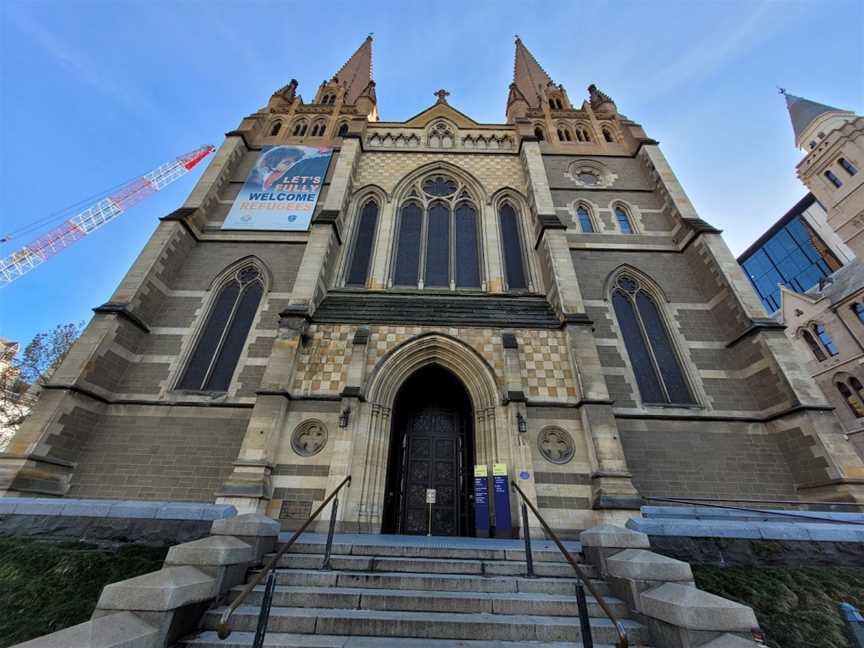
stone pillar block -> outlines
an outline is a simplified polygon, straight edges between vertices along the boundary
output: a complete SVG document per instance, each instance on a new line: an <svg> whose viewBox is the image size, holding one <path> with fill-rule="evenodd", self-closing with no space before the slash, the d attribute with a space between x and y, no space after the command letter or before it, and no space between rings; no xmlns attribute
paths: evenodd
<svg viewBox="0 0 864 648"><path fill-rule="evenodd" d="M216 581L217 597L244 581L248 568L258 559L252 546L232 536L216 535L171 547L165 559L165 566L192 566L213 577Z"/></svg>
<svg viewBox="0 0 864 648"><path fill-rule="evenodd" d="M611 525L601 525L584 531L579 535L586 561L595 566L602 577L606 577L608 573L606 563L607 559L625 549L650 549L650 543L647 535L622 527Z"/></svg>
<svg viewBox="0 0 864 648"><path fill-rule="evenodd" d="M628 549L606 558L609 582L616 596L627 602L631 610L640 612L640 596L642 592L655 588L667 582L676 582L695 587L692 571L688 563L661 555L642 549Z"/></svg>
<svg viewBox="0 0 864 648"><path fill-rule="evenodd" d="M12 648L67 648L81 646L89 648L157 648L161 647L158 628L147 623L131 612L115 612L32 640L17 644Z"/></svg>
<svg viewBox="0 0 864 648"><path fill-rule="evenodd" d="M752 637L751 630L759 625L751 608L681 583L667 583L659 587L642 593L640 598L641 612L647 618L653 644L670 648L690 648L703 645L721 637L725 632L743 638Z"/></svg>
<svg viewBox="0 0 864 648"><path fill-rule="evenodd" d="M189 566L167 568L105 586L98 601L92 617L93 621L123 611L130 612L157 630L157 636L153 646L166 647L172 645L183 636L196 630L201 617L217 594L216 579L200 570Z"/></svg>
<svg viewBox="0 0 864 648"><path fill-rule="evenodd" d="M260 513L250 513L214 521L211 528L211 536L232 536L252 547L255 558L258 562L268 553L272 552L275 548L276 540L280 530L280 525L276 520Z"/></svg>

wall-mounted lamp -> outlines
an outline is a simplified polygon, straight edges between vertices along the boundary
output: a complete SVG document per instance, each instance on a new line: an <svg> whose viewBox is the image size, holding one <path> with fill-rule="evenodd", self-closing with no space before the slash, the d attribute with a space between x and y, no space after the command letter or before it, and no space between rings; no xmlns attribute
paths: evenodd
<svg viewBox="0 0 864 648"><path fill-rule="evenodd" d="M517 412L517 428L519 433L523 433L527 432L527 424L526 420L521 413Z"/></svg>
<svg viewBox="0 0 864 648"><path fill-rule="evenodd" d="M345 428L348 426L350 417L350 408L345 408L341 413L339 417L338 424L340 428Z"/></svg>

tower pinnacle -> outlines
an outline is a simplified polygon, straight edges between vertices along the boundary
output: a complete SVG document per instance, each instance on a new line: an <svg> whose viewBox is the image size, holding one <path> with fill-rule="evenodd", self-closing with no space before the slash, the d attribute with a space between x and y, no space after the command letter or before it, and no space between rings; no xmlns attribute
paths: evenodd
<svg viewBox="0 0 864 648"><path fill-rule="evenodd" d="M515 42L515 54L513 82L518 90L527 102L531 108L537 108L541 101L541 90L554 83L546 72L526 47L517 34Z"/></svg>
<svg viewBox="0 0 864 648"><path fill-rule="evenodd" d="M805 145L806 141L814 139L811 127L815 126L819 123L827 121L829 117L839 118L843 121L848 121L847 117L850 118L854 116L851 112L816 102L790 94L784 88L780 88L780 93L785 99L793 129L796 145L806 151Z"/></svg>
<svg viewBox="0 0 864 648"><path fill-rule="evenodd" d="M333 81L337 81L345 86L345 103L354 104L359 96L367 87L372 79L372 34L370 33L361 45L334 75Z"/></svg>

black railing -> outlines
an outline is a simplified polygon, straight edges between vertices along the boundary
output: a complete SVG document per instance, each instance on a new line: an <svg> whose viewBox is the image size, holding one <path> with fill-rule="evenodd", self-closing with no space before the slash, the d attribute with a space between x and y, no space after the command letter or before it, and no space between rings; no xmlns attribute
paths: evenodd
<svg viewBox="0 0 864 648"><path fill-rule="evenodd" d="M582 567L565 547L555 532L551 529L535 506L534 506L515 481L511 481L512 489L520 495L523 524L523 536L525 540L526 552L526 562L528 566L529 576L533 577L533 562L531 556L530 532L526 507L530 509L541 525L548 537L552 539L561 553L574 570L581 582L577 585L577 604L579 612L582 635L581 639L583 644L587 648L591 648L593 641L591 637L590 619L584 595L584 591L580 591L582 587L586 588L615 628L618 638L615 648L629 648L629 641L622 623L617 618L603 597L594 586Z"/></svg>
<svg viewBox="0 0 864 648"><path fill-rule="evenodd" d="M259 615L254 644L255 648L262 646L266 631L272 597L276 581L274 570L282 557L308 527L332 500L333 502L324 559L322 565L323 569L329 566L329 556L332 546L338 500L338 494L344 486L350 485L351 479L349 474L309 517L284 545L267 561L259 572L255 575L223 613L217 626L217 633L220 639L225 639L230 636L231 630L228 625L231 617L236 610L256 587L267 577L264 595Z"/></svg>

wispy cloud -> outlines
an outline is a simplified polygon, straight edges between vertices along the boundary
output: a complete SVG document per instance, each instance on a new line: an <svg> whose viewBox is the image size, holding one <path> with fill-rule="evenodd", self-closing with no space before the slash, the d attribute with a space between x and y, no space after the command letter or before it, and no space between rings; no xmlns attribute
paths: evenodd
<svg viewBox="0 0 864 648"><path fill-rule="evenodd" d="M156 103L130 86L106 73L96 61L62 40L59 36L24 14L10 11L7 15L15 26L21 33L30 38L51 58L82 82L141 118L156 119L163 113L158 107Z"/></svg>
<svg viewBox="0 0 864 648"><path fill-rule="evenodd" d="M662 96L683 85L709 76L767 40L783 26L784 15L789 9L789 5L767 2L760 2L751 4L747 13L734 16L735 27L730 28L729 21L724 21L708 33L700 35L689 49L680 51L674 60L665 66L658 66L656 74L644 79L637 93L643 98Z"/></svg>

